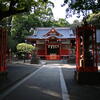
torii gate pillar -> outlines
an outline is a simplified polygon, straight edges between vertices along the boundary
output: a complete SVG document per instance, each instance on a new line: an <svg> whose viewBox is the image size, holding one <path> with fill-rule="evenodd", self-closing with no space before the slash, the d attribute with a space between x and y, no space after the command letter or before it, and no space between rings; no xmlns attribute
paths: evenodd
<svg viewBox="0 0 100 100"><path fill-rule="evenodd" d="M90 84L95 83L99 80L98 78L98 74L97 59L97 51L96 47L97 49L96 42L96 28L94 26L90 25L85 25L81 27L77 27L76 30L76 65L75 78L78 82L83 83L88 83Z"/></svg>
<svg viewBox="0 0 100 100"><path fill-rule="evenodd" d="M7 76L7 67L6 63L7 51L7 34L6 29L2 28L0 28L0 79L2 79L7 78L4 76Z"/></svg>

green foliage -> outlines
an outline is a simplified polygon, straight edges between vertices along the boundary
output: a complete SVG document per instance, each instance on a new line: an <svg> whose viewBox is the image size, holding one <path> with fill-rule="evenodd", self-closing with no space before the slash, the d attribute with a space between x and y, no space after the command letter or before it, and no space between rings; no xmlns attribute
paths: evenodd
<svg viewBox="0 0 100 100"><path fill-rule="evenodd" d="M26 36L29 35L33 34L35 32L31 31L33 32L30 31L32 27L34 29L36 27L47 27L58 26L60 27L69 26L69 23L64 19L60 19L56 21L53 16L52 9L51 9L54 5L50 2L44 3L44 4L41 2L37 3L39 2L34 2L34 6L35 5L33 9L34 9L32 13L26 13L18 15L13 16L12 21L11 36L15 39L16 39L18 43L24 42Z"/></svg>
<svg viewBox="0 0 100 100"><path fill-rule="evenodd" d="M86 16L90 13L90 9L92 12L96 12L100 11L100 0L64 0L64 5L67 4L68 4L68 6L66 10L67 12L67 16L72 16L72 14L78 14L78 17L82 15L79 13L83 13L84 16Z"/></svg>
<svg viewBox="0 0 100 100"><path fill-rule="evenodd" d="M67 19L60 18L59 20L55 21L53 21L53 26L63 27L67 27L70 26L69 22L65 20Z"/></svg>
<svg viewBox="0 0 100 100"><path fill-rule="evenodd" d="M32 34L29 32L30 28L30 27L32 23L31 24L29 20L28 22L28 17L29 16L25 15L20 16L22 15L16 15L18 16L14 16L12 20L12 24L11 33L11 37L12 37L16 40L17 40L18 43L24 42L26 36Z"/></svg>
<svg viewBox="0 0 100 100"><path fill-rule="evenodd" d="M26 36L29 35L33 34L33 32L29 31L32 29L30 28L41 27L46 26L50 26L50 24L48 23L53 19L53 14L51 8L54 6L53 3L48 1L49 2L43 3L43 0L38 0L36 1L35 1L31 4L34 5L32 9L32 12L30 13L25 13L13 16L12 21L11 36L15 39L16 39L18 43L24 42ZM49 22L47 21L49 20Z"/></svg>
<svg viewBox="0 0 100 100"><path fill-rule="evenodd" d="M31 28L40 27L48 27L57 26L61 27L65 26L69 26L69 23L64 19L54 20L53 13L52 14L52 9L54 6L54 4L50 1L43 2L43 0L18 0L20 1L16 0L12 0L10 3L9 1L11 0L2 0L0 3L0 5L6 4L5 5L6 8L7 4L8 4L8 8L10 8L10 6L9 4L12 4L11 8L13 9L11 10L15 9L19 11L20 10L27 8L25 6L25 5L30 6L31 9L30 12L24 13L21 12L25 12L25 11L19 12L21 13L23 14L19 14L15 15L17 13L12 14L13 15L10 19L8 18L3 20L2 25L4 25L8 28L9 32L9 36L11 37L11 40L9 41L16 41L12 43L14 43L14 44L19 43L25 42L25 37L29 35L33 34L34 29L33 31L30 31ZM14 5L15 5L17 4L17 5L15 8ZM1 15L4 13L0 14L0 18L1 16ZM13 11L9 12L12 13L12 12ZM1 7L3 6L0 6L0 8ZM10 45L11 48L11 44L10 44ZM12 9L8 9L10 10ZM20 13L18 12L16 12L18 13ZM10 43L11 43L12 42L9 42Z"/></svg>
<svg viewBox="0 0 100 100"><path fill-rule="evenodd" d="M94 25L98 28L100 28L100 12L98 13L93 13L88 16L87 21L89 23Z"/></svg>
<svg viewBox="0 0 100 100"><path fill-rule="evenodd" d="M20 13L26 12L30 12L33 7L34 9L36 5L39 6L37 5L41 3L43 5L49 2L48 0L45 2L43 1L45 0L0 0L0 20L1 20L6 17L8 17L12 15L14 15Z"/></svg>
<svg viewBox="0 0 100 100"><path fill-rule="evenodd" d="M32 51L36 48L30 44L25 43L21 43L16 46L18 47L16 47L18 52L23 53L32 53Z"/></svg>
<svg viewBox="0 0 100 100"><path fill-rule="evenodd" d="M17 44L16 40L12 39L9 35L8 38L8 48L11 49L12 52L15 52L16 50L16 46Z"/></svg>

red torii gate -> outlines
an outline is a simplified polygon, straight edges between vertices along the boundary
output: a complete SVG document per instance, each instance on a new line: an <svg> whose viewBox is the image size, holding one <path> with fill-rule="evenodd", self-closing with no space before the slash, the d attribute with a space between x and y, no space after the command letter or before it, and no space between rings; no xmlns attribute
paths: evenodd
<svg viewBox="0 0 100 100"><path fill-rule="evenodd" d="M75 78L78 82L83 83L88 83L92 84L93 83L97 83L98 79L99 81L98 77L98 73L97 58L97 53L96 38L96 30L95 26L86 24L86 25L79 27L76 28L76 65Z"/></svg>
<svg viewBox="0 0 100 100"><path fill-rule="evenodd" d="M5 28L1 28L0 26L0 79L5 78L6 75L7 77L7 67L6 63L7 53L7 32Z"/></svg>

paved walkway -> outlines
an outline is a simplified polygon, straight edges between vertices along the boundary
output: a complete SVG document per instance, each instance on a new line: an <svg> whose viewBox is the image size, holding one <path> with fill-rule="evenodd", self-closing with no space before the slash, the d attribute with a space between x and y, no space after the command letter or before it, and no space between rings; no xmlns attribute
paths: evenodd
<svg viewBox="0 0 100 100"><path fill-rule="evenodd" d="M8 88L16 83L21 80L25 77L33 72L46 63L46 61L44 60L40 61L40 64L30 64L30 61L28 60L26 60L25 64L23 60L18 60L20 61L14 61L11 63L9 63L7 64L8 68L8 79L6 80L1 81L0 79L0 93L1 93Z"/></svg>
<svg viewBox="0 0 100 100"><path fill-rule="evenodd" d="M59 65L48 64L49 65L43 65L42 67L35 71L27 77L25 78L17 84L15 85L3 94L1 96L1 100L34 100L32 99L37 100L69 100L69 97L67 89L65 83L61 69Z"/></svg>
<svg viewBox="0 0 100 100"><path fill-rule="evenodd" d="M8 75L6 80L0 80L0 93L1 93L7 89L8 88L15 84L19 81L23 79L25 77L39 68L39 66L28 65L28 66L24 64L25 65L19 64L9 64L8 67Z"/></svg>
<svg viewBox="0 0 100 100"><path fill-rule="evenodd" d="M45 61L43 61L43 63L39 65L34 65L34 66L28 63L23 64L23 62L19 64L19 62L15 63L13 63L11 69L14 68L14 69L18 68L18 70L14 72L14 70L12 75L11 73L10 75L10 78L12 78L12 81L9 82L13 83L13 80L17 79L18 77L20 80L21 81L14 85L5 92L3 94L1 91L0 96L0 100L34 100L32 99L37 100L70 100L69 97L68 92L72 86L70 86L70 83L73 85L72 78L70 82L70 77L70 75L73 79L73 77L75 66L74 64L70 65L66 64L62 64L61 65L62 61L58 61L59 63L58 65L57 62L51 61L49 63L49 61L45 63ZM79 92L78 91L74 89L75 90L71 89L76 93L73 94L79 94ZM81 99L81 97L81 96L80 97L79 99L76 98L72 99L71 100L81 100ZM67 80L66 85L64 79L65 78ZM80 94L80 95L84 95L82 94L86 92L84 92ZM67 91L67 83L68 85L68 89ZM21 65L18 67L18 65L18 64ZM62 75L62 71L64 72ZM27 75L26 73L28 73L28 77ZM63 78L63 74L64 74L64 77L64 78ZM83 100L87 100L86 99L82 99ZM77 88L79 89L78 85ZM84 90L84 87L80 87L83 88ZM62 68L62 70L61 70L61 66ZM14 74L14 73L16 72L16 74ZM6 86L8 84L7 82ZM56 64L51 64L54 63ZM24 76L26 75L27 77ZM67 75L66 73L67 71ZM78 95L76 96L78 97ZM73 98L73 96L71 97Z"/></svg>

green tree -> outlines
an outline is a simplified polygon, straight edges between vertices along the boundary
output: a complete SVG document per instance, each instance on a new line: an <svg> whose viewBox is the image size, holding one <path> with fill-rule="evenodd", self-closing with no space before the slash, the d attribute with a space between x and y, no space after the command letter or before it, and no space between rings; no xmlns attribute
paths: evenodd
<svg viewBox="0 0 100 100"><path fill-rule="evenodd" d="M21 13L26 12L30 10L32 5L32 0L1 0L0 3L0 20L6 17L8 17L12 15L14 15L18 13Z"/></svg>
<svg viewBox="0 0 100 100"><path fill-rule="evenodd" d="M72 14L78 14L78 16L81 16L80 12L81 14L82 12L84 16L88 15L88 14L90 11L90 9L93 13L96 12L100 11L100 0L64 0L64 5L68 4L68 6L66 10L67 14L67 16L72 16Z"/></svg>
<svg viewBox="0 0 100 100"><path fill-rule="evenodd" d="M94 25L98 28L100 29L100 12L98 13L94 13L90 14L87 18L87 22Z"/></svg>
<svg viewBox="0 0 100 100"><path fill-rule="evenodd" d="M31 10L34 6L35 8L36 3L37 5L36 0L0 0L0 20L1 20L6 17L8 17L12 15L14 15L20 13L32 11ZM38 4L40 2L45 3L49 1L44 0L37 0Z"/></svg>
<svg viewBox="0 0 100 100"><path fill-rule="evenodd" d="M34 14L35 8L37 13L37 10L39 14L39 9L40 11L42 7L44 4L46 9L46 5L50 11L49 7L51 3L52 7L53 5L53 3L52 2L43 2L43 0L36 0L38 1L34 0L0 0L0 25L2 25L2 26L7 28L9 37L8 38L9 40L8 41L9 45L8 43L9 48L12 48L16 46L16 43L19 43L24 42L25 38L25 36L32 34L29 30L30 30L30 28L35 26L36 27L40 25L41 26L42 26L41 22L39 18L39 15ZM33 12L33 14L30 14L30 12ZM13 15L13 17L8 17L12 15ZM13 40L13 45L9 43L12 43ZM48 16L51 14L49 12L49 15ZM47 15L48 13L48 12L46 13ZM48 3L48 5L46 4ZM28 13L25 13L26 12Z"/></svg>
<svg viewBox="0 0 100 100"><path fill-rule="evenodd" d="M30 31L32 28L38 27L42 27L48 25L49 23L53 18L53 14L51 8L54 6L52 2L47 2L45 3L44 4L42 0L37 0L39 1L34 1L34 7L31 13L25 13L18 15L13 16L12 20L12 24L11 35L16 41L17 39L17 43L18 41L19 43L24 42L26 36L34 33Z"/></svg>
<svg viewBox="0 0 100 100"><path fill-rule="evenodd" d="M16 52L16 49L17 41L11 38L13 37L9 36L8 37L8 49L11 49L12 52Z"/></svg>
<svg viewBox="0 0 100 100"><path fill-rule="evenodd" d="M33 50L35 50L35 47L30 44L24 43L19 43L21 44L17 44L16 49L17 47L17 53L19 58L23 58L24 59L24 63L26 58L27 58L28 54L32 54Z"/></svg>
<svg viewBox="0 0 100 100"><path fill-rule="evenodd" d="M12 20L11 24L12 23L11 33L11 37L17 41L18 43L25 42L25 36L30 35L28 34L32 34L29 32L30 28L30 27L32 23L29 23L32 21L28 21L29 19L30 18L26 15L22 15L24 14L20 15L13 16Z"/></svg>
<svg viewBox="0 0 100 100"><path fill-rule="evenodd" d="M56 20L53 22L54 26L62 27L66 27L70 26L69 22L67 21L65 20L67 19L59 18L60 19Z"/></svg>
<svg viewBox="0 0 100 100"><path fill-rule="evenodd" d="M16 45L18 46L16 47L18 52L23 53L32 53L32 51L36 48L30 44L24 43L20 43Z"/></svg>

